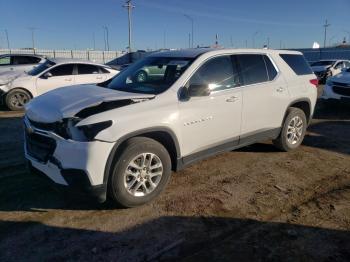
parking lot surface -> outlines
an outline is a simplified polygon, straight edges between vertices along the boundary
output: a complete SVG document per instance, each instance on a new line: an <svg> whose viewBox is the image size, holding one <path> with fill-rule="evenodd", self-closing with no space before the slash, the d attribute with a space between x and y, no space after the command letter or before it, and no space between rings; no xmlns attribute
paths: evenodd
<svg viewBox="0 0 350 262"><path fill-rule="evenodd" d="M317 106L316 113L302 146L293 152L285 153L277 151L269 142L257 144L235 151L215 156L193 165L178 173L174 173L165 192L151 204L131 209L117 209L110 203L99 205L83 199L77 199L52 189L47 182L27 172L23 155L23 146L21 113L0 112L0 253L3 261L25 260L29 261L48 260L90 260L143 261L166 260L209 261L215 260L237 261L267 260L280 261L347 261L350 257L350 107L322 103Z"/></svg>

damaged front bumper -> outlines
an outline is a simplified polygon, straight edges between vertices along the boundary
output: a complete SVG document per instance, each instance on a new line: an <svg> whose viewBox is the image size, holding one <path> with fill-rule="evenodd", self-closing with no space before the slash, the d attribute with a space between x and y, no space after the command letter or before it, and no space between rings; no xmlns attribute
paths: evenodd
<svg viewBox="0 0 350 262"><path fill-rule="evenodd" d="M25 129L25 156L29 161L31 167L46 175L54 183L77 193L86 193L96 198L102 203L106 198L107 182L104 175L108 157L115 143L99 141L79 142L63 138L51 131L43 130L33 126L27 118L24 119Z"/></svg>

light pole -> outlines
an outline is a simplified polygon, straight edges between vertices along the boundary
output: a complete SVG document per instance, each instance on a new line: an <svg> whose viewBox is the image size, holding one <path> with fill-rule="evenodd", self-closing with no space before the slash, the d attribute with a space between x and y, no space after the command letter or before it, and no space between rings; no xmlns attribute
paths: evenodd
<svg viewBox="0 0 350 262"><path fill-rule="evenodd" d="M327 34L327 29L330 25L328 22L327 18L324 25L323 24L324 30L324 48L326 48Z"/></svg>
<svg viewBox="0 0 350 262"><path fill-rule="evenodd" d="M191 32L192 30L191 37L191 48L195 47L194 46L194 19L188 15L186 14L184 14L185 17L190 20L191 24Z"/></svg>
<svg viewBox="0 0 350 262"><path fill-rule="evenodd" d="M256 31L253 35L252 39L253 47L254 49L255 47L255 39L256 37L259 33L259 31Z"/></svg>
<svg viewBox="0 0 350 262"><path fill-rule="evenodd" d="M131 41L132 39L131 38L132 28L131 30L132 25L131 20L131 12L133 8L135 8L136 7L132 5L131 0L127 0L125 5L122 6L128 10L128 32L129 36L128 43L129 41L128 48L130 54L132 50Z"/></svg>
<svg viewBox="0 0 350 262"><path fill-rule="evenodd" d="M350 43L350 31L342 30L349 35L348 36L347 42Z"/></svg>
<svg viewBox="0 0 350 262"><path fill-rule="evenodd" d="M34 31L38 28L32 27L27 28L31 31L32 41L32 48L35 53L35 40Z"/></svg>
<svg viewBox="0 0 350 262"><path fill-rule="evenodd" d="M9 40L8 33L7 29L4 30L5 32L7 42L7 46L9 50L10 49L10 45Z"/></svg>
<svg viewBox="0 0 350 262"><path fill-rule="evenodd" d="M107 45L107 51L109 51L109 31L107 26L103 26L105 32L103 33L106 33L105 40L105 50Z"/></svg>

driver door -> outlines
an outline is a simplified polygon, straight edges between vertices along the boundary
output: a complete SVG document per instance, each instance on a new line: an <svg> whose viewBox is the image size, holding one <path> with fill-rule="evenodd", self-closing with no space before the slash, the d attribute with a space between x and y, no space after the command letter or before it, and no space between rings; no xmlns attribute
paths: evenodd
<svg viewBox="0 0 350 262"><path fill-rule="evenodd" d="M206 96L202 96L190 97L184 101L180 101L179 106L180 113L182 154L185 158L185 162L190 162L198 157L227 149L237 145L240 133L241 123L242 97L242 93L239 76L235 60L233 56L226 55L212 58L204 63L194 74L186 85L186 87L198 85L208 85L211 91L210 95Z"/></svg>
<svg viewBox="0 0 350 262"><path fill-rule="evenodd" d="M37 79L36 84L38 96L42 94L60 87L66 86L70 86L75 84L75 77L73 73L74 69L74 64L62 64L64 65L59 65L52 68L40 75Z"/></svg>

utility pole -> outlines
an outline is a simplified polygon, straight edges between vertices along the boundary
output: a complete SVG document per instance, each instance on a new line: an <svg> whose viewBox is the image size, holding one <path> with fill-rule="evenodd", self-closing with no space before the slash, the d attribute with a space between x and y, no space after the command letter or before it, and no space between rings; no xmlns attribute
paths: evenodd
<svg viewBox="0 0 350 262"><path fill-rule="evenodd" d="M109 51L109 31L107 26L103 26L104 29L106 33L105 40L105 51L107 46L107 51Z"/></svg>
<svg viewBox="0 0 350 262"><path fill-rule="evenodd" d="M324 30L324 48L326 48L327 34L327 29L330 25L328 22L327 18L324 25L323 24Z"/></svg>
<svg viewBox="0 0 350 262"><path fill-rule="evenodd" d="M131 23L131 12L133 8L135 8L136 7L132 5L131 0L127 0L125 5L122 6L128 10L128 32L129 36L128 43L129 41L128 48L130 54L132 50L131 37L132 30L131 29L132 24Z"/></svg>
<svg viewBox="0 0 350 262"><path fill-rule="evenodd" d="M5 32L7 43L7 48L10 49L10 45L9 40L8 33L7 29L4 30Z"/></svg>
<svg viewBox="0 0 350 262"><path fill-rule="evenodd" d="M191 32L192 30L191 37L191 48L195 47L194 46L194 19L188 15L186 14L183 15L186 17L189 21L190 19L191 25Z"/></svg>

